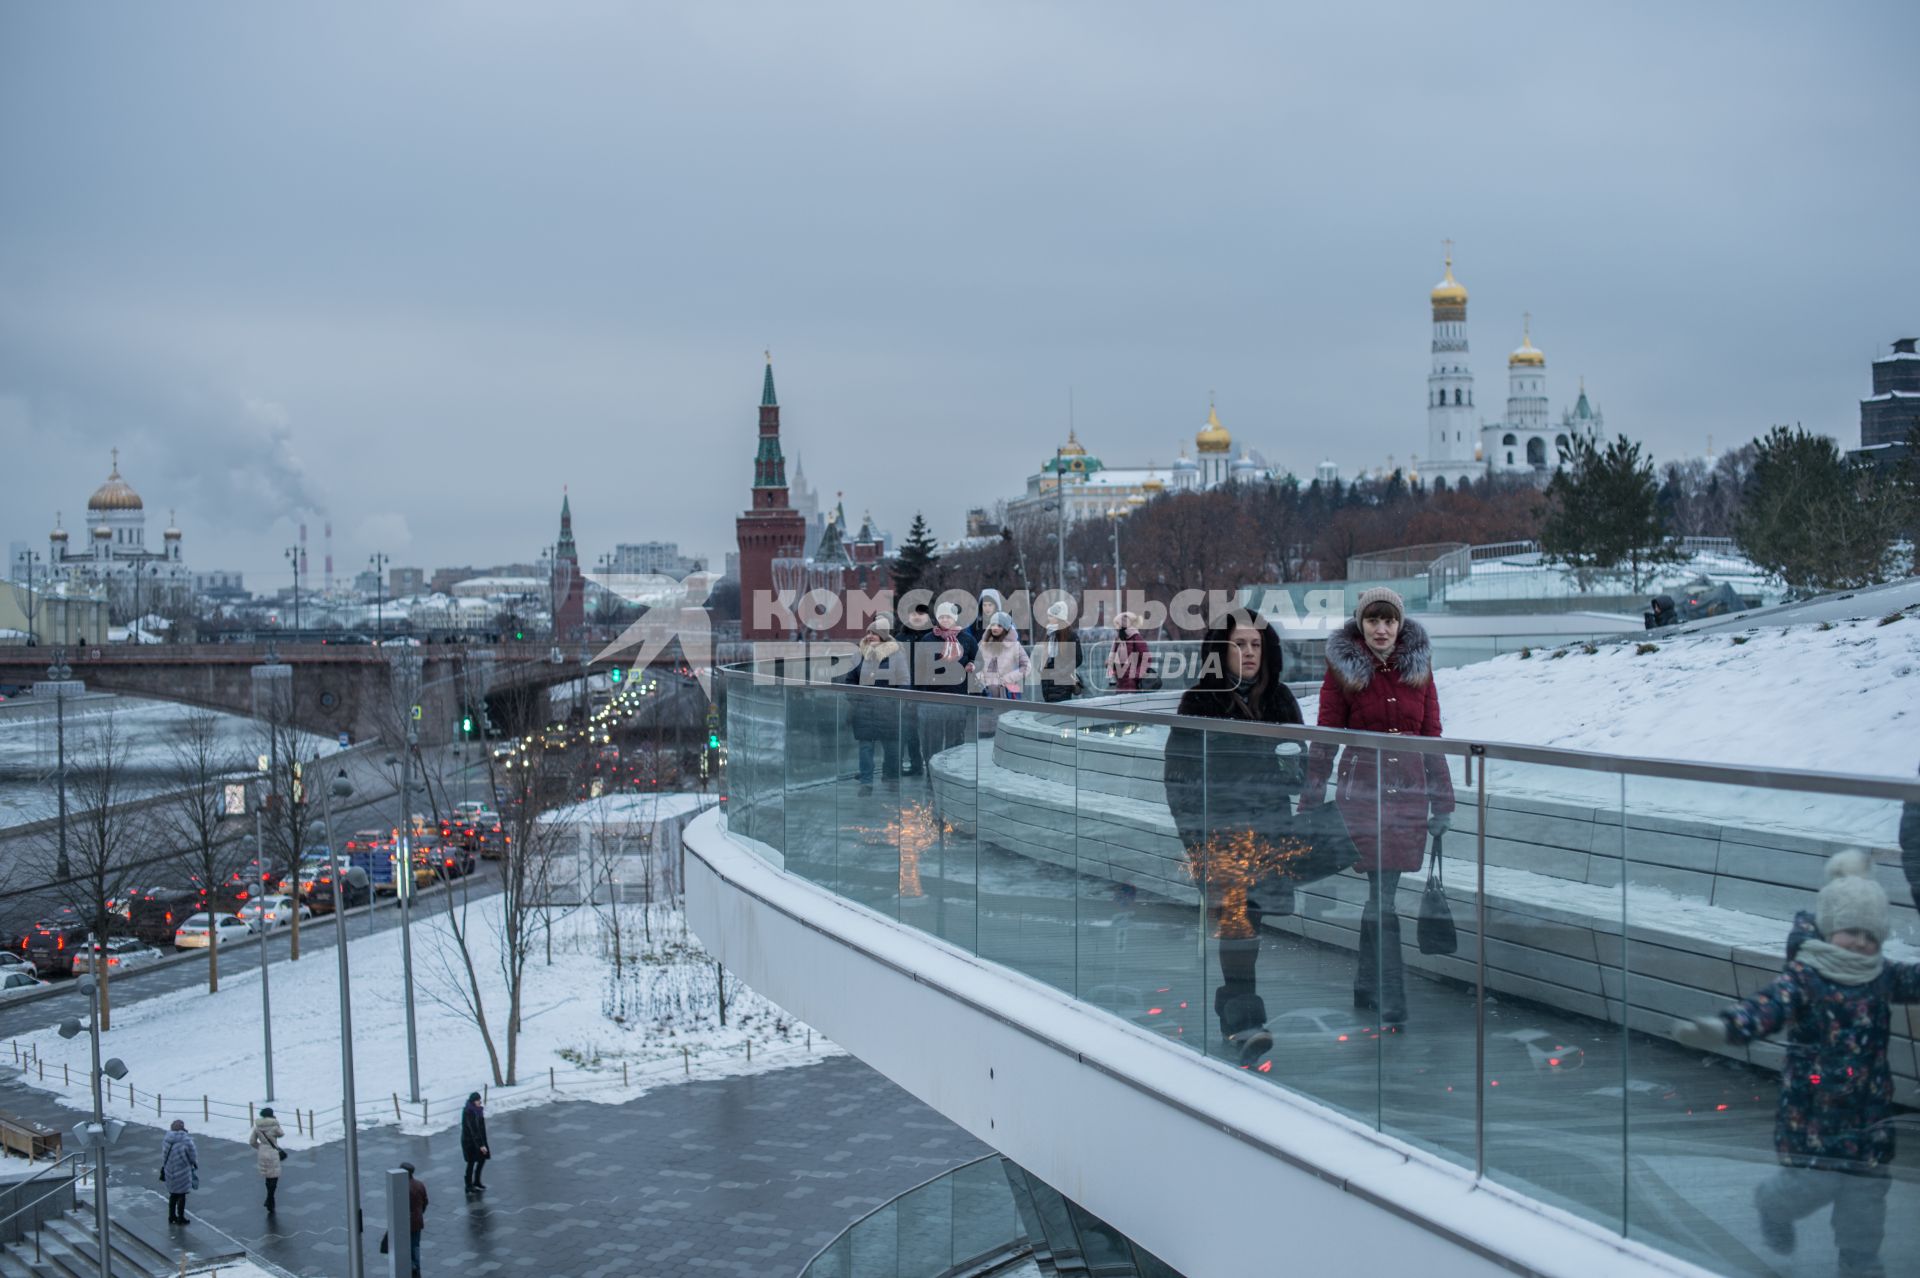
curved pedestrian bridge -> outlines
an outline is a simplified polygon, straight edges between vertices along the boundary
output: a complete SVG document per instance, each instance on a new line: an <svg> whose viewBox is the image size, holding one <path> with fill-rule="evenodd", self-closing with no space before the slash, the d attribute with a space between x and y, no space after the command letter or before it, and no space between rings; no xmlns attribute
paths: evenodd
<svg viewBox="0 0 1920 1278"><path fill-rule="evenodd" d="M1165 697L1012 708L967 698L779 682L736 669L725 673L730 782L728 807L688 832L690 920L738 974L1181 1274L1247 1273L1249 1240L1279 1240L1300 1267L1349 1265L1361 1245L1381 1268L1420 1264L1422 1273L1772 1273L1829 1271L1833 1242L1822 1217L1802 1222L1798 1257L1786 1262L1760 1245L1752 1193L1772 1173L1777 1044L1703 1055L1664 1037L1673 1017L1711 1014L1777 974L1791 913L1809 907L1831 851L1869 847L1895 905L1896 959L1920 933L1893 848L1900 804L1920 787L1875 779L1677 764L1472 742L1176 720ZM1182 840L1162 780L1167 731L1176 724L1201 732L1203 773L1264 737L1280 756L1319 747L1353 756L1427 754L1445 764L1458 804L1444 839L1445 895L1458 936L1452 954L1422 954L1417 939L1424 873L1402 876L1393 902L1406 989L1405 1025L1386 1025L1354 996L1357 971L1390 969L1393 926L1361 927L1368 882L1351 870L1298 886L1289 914L1259 860L1213 826ZM1920 1181L1896 1161L1885 1257L1920 1254ZM1915 1097L1914 1021L1897 1007L1890 1055L1902 1101ZM1370 815L1347 806L1346 825L1364 837ZM1209 806L1241 807L1203 784Z"/></svg>

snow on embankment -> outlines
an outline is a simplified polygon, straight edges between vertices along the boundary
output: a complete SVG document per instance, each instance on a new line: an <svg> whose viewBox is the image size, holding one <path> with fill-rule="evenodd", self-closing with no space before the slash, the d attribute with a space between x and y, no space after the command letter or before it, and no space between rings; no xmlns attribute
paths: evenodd
<svg viewBox="0 0 1920 1278"><path fill-rule="evenodd" d="M1920 613L1909 611L1841 622L1597 645L1539 648L1437 673L1446 735L1622 755L1911 778L1920 762ZM1898 804L1629 777L1627 809L1891 846ZM1489 770L1489 788L1617 808L1621 789L1616 775L1497 763Z"/></svg>

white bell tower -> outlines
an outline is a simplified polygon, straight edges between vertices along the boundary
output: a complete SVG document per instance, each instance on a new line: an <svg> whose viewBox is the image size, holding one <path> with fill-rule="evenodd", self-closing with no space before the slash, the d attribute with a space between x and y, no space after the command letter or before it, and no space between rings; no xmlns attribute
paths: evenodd
<svg viewBox="0 0 1920 1278"><path fill-rule="evenodd" d="M1430 293L1433 326L1432 361L1428 390L1429 443L1418 467L1429 484L1443 479L1450 487L1484 474L1485 467L1474 458L1480 434L1476 423L1466 324L1467 290L1452 276L1450 239L1446 244L1444 279Z"/></svg>

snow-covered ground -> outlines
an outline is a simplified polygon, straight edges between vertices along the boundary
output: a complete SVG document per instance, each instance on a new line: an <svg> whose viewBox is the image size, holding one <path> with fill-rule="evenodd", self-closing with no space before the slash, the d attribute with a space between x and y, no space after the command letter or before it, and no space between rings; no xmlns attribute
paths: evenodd
<svg viewBox="0 0 1920 1278"><path fill-rule="evenodd" d="M1637 642L1541 648L1439 673L1438 681L1447 735L1633 756L1913 778L1920 763L1920 609L1879 617L1652 640L1650 652ZM1628 778L1625 799L1628 810L1891 845L1898 803L1689 782ZM1490 789L1618 808L1622 800L1620 780L1612 774L1494 762L1489 771ZM1306 698L1304 709L1312 723L1318 698Z"/></svg>
<svg viewBox="0 0 1920 1278"><path fill-rule="evenodd" d="M719 1026L715 966L685 929L677 907L623 907L622 972L615 976L602 912L582 910L554 918L551 962L538 938L527 967L516 1088L494 1088L482 1036L461 1008L461 962L444 909L424 910L412 928L422 1106L409 1104L400 935L396 929L353 941L351 951L357 1098L362 1125L399 1122L409 1131L451 1127L468 1093L484 1088L495 1110L573 1099L620 1103L653 1086L787 1067L838 1054L838 1048L728 977L728 1025ZM116 1008L102 1052L124 1059L131 1072L116 1088L111 1111L154 1120L157 1097L166 1117L184 1117L194 1131L239 1141L247 1138L247 1103L264 1103L258 971L224 978L217 996L192 988ZM314 1112L320 1142L341 1136L340 1031L335 957L331 951L312 952L295 965L280 955L271 972L276 1111L294 1148L315 1143L312 1131L296 1132L295 1110ZM48 1089L73 1108L85 1108L86 1037L63 1041L50 1029L16 1041L29 1064L20 1081ZM501 899L497 894L470 904L467 933L493 1033L504 1058L506 1006L499 966Z"/></svg>

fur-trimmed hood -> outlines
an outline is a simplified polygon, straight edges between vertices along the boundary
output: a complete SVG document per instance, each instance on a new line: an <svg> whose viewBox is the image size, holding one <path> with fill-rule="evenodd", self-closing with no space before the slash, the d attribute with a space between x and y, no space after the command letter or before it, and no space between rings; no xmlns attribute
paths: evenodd
<svg viewBox="0 0 1920 1278"><path fill-rule="evenodd" d="M1365 689L1370 684L1376 665L1376 658L1366 643L1358 621L1349 619L1341 630L1327 640L1327 663L1349 694ZM1424 686L1432 675L1432 656L1429 635L1421 624L1408 617L1403 619L1400 634L1391 658L1391 664L1402 682L1411 688Z"/></svg>

